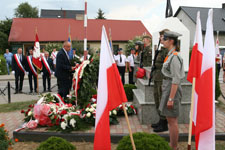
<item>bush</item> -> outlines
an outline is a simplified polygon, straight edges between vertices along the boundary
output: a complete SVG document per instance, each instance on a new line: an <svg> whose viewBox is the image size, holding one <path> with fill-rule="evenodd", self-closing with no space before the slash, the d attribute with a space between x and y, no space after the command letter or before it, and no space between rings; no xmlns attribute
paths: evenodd
<svg viewBox="0 0 225 150"><path fill-rule="evenodd" d="M125 83L124 88L128 101L133 101L133 93L132 89L136 89L137 87L135 85L131 84L126 84Z"/></svg>
<svg viewBox="0 0 225 150"><path fill-rule="evenodd" d="M10 144L11 146L12 144L12 140L10 140L8 136L8 132L4 129L4 124L1 124L0 127L0 150L8 150Z"/></svg>
<svg viewBox="0 0 225 150"><path fill-rule="evenodd" d="M7 70L6 61L3 55L0 55L0 75L6 75L7 74Z"/></svg>
<svg viewBox="0 0 225 150"><path fill-rule="evenodd" d="M51 137L49 138L45 141L41 143L39 147L38 146L37 150L76 150L76 147L74 146L69 142L62 138L58 137Z"/></svg>
<svg viewBox="0 0 225 150"><path fill-rule="evenodd" d="M142 133L138 132L140 133L134 133L133 136L135 144L137 150L171 150L171 148L169 146L168 142L167 142L161 137L155 134ZM117 147L117 150L132 150L132 145L129 136L125 136L119 143Z"/></svg>

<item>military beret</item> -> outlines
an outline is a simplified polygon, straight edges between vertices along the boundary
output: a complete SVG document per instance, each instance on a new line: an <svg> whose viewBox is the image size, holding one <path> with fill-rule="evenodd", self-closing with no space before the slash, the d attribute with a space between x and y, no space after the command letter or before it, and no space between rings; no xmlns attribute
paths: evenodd
<svg viewBox="0 0 225 150"><path fill-rule="evenodd" d="M135 45L142 45L145 44L141 41L137 41L136 40Z"/></svg>
<svg viewBox="0 0 225 150"><path fill-rule="evenodd" d="M165 31L169 31L169 29L164 29L160 31L159 32L160 35L164 35Z"/></svg>
<svg viewBox="0 0 225 150"><path fill-rule="evenodd" d="M131 48L130 50L135 50L135 48Z"/></svg>
<svg viewBox="0 0 225 150"><path fill-rule="evenodd" d="M165 37L174 38L178 38L179 36L183 36L182 35L176 32L172 31L165 31L164 34Z"/></svg>

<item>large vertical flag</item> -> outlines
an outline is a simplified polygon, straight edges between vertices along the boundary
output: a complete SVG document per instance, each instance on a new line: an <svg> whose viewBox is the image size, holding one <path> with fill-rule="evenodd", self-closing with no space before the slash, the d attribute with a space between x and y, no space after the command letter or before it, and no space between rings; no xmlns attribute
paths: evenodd
<svg viewBox="0 0 225 150"><path fill-rule="evenodd" d="M34 65L40 70L42 70L41 56L40 49L40 45L39 40L37 32L35 36L35 41L33 55L32 60Z"/></svg>
<svg viewBox="0 0 225 150"><path fill-rule="evenodd" d="M102 28L101 46L100 55L100 59L98 83L98 88L97 107L95 125L94 150L110 150L111 148L110 136L109 117L109 111L115 108L124 102L127 102L127 100L123 86L120 77L116 64L113 58L113 57L107 36L106 31L104 25Z"/></svg>
<svg viewBox="0 0 225 150"><path fill-rule="evenodd" d="M200 48L200 44L198 44L198 50L202 51L202 57L201 72L200 76L196 78L195 98L194 109L193 118L194 130L196 146L196 150L215 150L215 91L215 49L213 31L213 26L212 19L213 13L212 9L210 9L208 15L207 23L206 28L205 42L203 50L200 50L203 48ZM195 41L198 42L202 42L200 41Z"/></svg>
<svg viewBox="0 0 225 150"><path fill-rule="evenodd" d="M71 33L70 26L69 24L69 33L68 42L70 42L71 44L71 49L68 53L70 59L74 58L73 57L73 53L72 44Z"/></svg>

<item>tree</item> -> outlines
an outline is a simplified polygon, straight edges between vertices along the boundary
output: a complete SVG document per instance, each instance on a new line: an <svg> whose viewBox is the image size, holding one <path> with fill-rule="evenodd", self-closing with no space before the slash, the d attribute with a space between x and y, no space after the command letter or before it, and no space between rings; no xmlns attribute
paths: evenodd
<svg viewBox="0 0 225 150"><path fill-rule="evenodd" d="M8 42L8 38L9 36L12 23L12 19L6 18L6 20L0 21L0 52L1 54L5 52L5 49L9 48Z"/></svg>
<svg viewBox="0 0 225 150"><path fill-rule="evenodd" d="M17 17L22 18L38 18L38 9L37 7L33 7L29 4L27 3L29 2L23 2L25 3L21 3L15 10L15 14L13 14Z"/></svg>
<svg viewBox="0 0 225 150"><path fill-rule="evenodd" d="M98 19L106 19L104 15L104 13L99 7L97 14L99 15L95 18Z"/></svg>

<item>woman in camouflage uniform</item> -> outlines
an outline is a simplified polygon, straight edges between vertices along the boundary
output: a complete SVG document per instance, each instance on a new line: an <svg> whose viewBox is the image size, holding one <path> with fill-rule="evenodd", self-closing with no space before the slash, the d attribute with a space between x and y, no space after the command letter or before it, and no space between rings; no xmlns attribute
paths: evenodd
<svg viewBox="0 0 225 150"><path fill-rule="evenodd" d="M177 42L178 42L177 38L182 35L178 33L171 31L166 31L164 34L164 39L163 37L164 42L163 44L165 48L169 50L168 54L164 61L162 69L162 72L164 76L162 88L162 96L159 108L160 111L163 116L166 116L168 122L170 135L170 146L175 150L177 150L178 138L179 135L178 126L179 107L182 96L181 81L181 79L185 77L183 65L183 60L180 56L177 51Z"/></svg>

